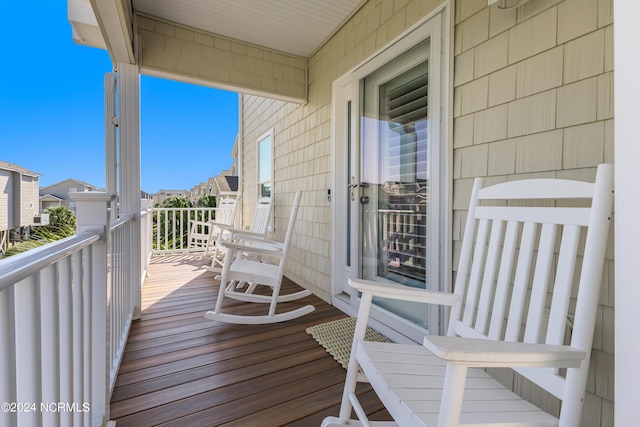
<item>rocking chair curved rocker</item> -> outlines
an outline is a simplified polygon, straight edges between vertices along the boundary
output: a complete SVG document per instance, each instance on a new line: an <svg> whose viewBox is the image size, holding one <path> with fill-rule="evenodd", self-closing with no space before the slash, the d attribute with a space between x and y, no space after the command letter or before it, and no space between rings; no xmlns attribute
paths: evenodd
<svg viewBox="0 0 640 427"><path fill-rule="evenodd" d="M205 317L209 319L227 323L242 324L265 324L286 321L308 314L316 309L312 305L308 305L282 313L276 313L276 308L278 303L293 301L311 295L309 290L300 291L292 294L280 295L280 291L286 259L292 236L296 217L302 192L298 191L295 196L284 243L257 237L250 234L236 233L234 242L226 241L221 242L221 246L227 250L221 275L216 277L221 280L219 293L214 310L206 313ZM242 301L269 304L268 315L243 315L226 313L222 313L222 306L225 296ZM266 286L271 288L271 295L254 293L258 286Z"/></svg>

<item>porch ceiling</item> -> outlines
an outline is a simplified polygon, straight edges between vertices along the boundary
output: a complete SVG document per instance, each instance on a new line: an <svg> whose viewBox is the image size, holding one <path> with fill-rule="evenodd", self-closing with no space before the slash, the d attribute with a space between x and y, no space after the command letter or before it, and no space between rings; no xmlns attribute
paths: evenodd
<svg viewBox="0 0 640 427"><path fill-rule="evenodd" d="M142 72L146 74L299 103L307 102L307 61L367 0L68 0L69 20L73 28L73 37L78 43L107 49L114 63L136 63Z"/></svg>
<svg viewBox="0 0 640 427"><path fill-rule="evenodd" d="M197 29L294 55L308 57L324 43L365 1L362 0L217 0L132 0L134 11Z"/></svg>

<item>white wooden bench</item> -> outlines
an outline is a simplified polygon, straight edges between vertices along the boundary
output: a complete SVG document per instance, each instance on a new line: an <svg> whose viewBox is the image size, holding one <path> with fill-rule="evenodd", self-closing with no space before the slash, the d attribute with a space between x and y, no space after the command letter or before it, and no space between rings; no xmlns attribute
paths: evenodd
<svg viewBox="0 0 640 427"><path fill-rule="evenodd" d="M613 200L613 165L600 165L595 183L553 179L538 179L514 181L483 188L483 179L475 179L453 293L441 293L363 280L352 280L351 285L362 293L352 352L339 416L325 419L322 426L357 425L378 425L367 420L354 392L357 381L368 380L395 421L379 425L420 426L580 426ZM423 345L363 342L364 334L373 296L451 306L447 336L426 336ZM559 418L540 409L517 395L487 374L486 367L510 367L562 401ZM360 420L351 420L352 408ZM365 378L357 373L362 368Z"/></svg>

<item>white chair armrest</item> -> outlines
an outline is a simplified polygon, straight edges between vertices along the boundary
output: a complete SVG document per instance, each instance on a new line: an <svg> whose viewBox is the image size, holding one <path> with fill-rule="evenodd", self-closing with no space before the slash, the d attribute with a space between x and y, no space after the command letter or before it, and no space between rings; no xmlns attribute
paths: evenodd
<svg viewBox="0 0 640 427"><path fill-rule="evenodd" d="M192 225L209 226L211 222L207 221L191 220L190 218L189 223L191 225Z"/></svg>
<svg viewBox="0 0 640 427"><path fill-rule="evenodd" d="M216 227L220 229L226 229L233 228L233 225L226 224L217 222L213 220L210 220L206 223L209 225L213 227Z"/></svg>
<svg viewBox="0 0 640 427"><path fill-rule="evenodd" d="M279 245L275 245L279 242L271 242L264 240L259 240L258 243L264 243L264 245L257 246L252 244L235 243L226 241L220 242L220 245L235 252L240 252L251 255L260 255L272 257L281 257L283 253L282 249Z"/></svg>
<svg viewBox="0 0 640 427"><path fill-rule="evenodd" d="M244 240L250 239L260 241L268 241L269 243L273 243L265 239L264 234L230 227L228 228L223 228L223 232L224 231L231 234L234 239L238 238Z"/></svg>
<svg viewBox="0 0 640 427"><path fill-rule="evenodd" d="M364 293L369 293L374 296L392 299L449 306L452 306L459 301L459 297L452 293L432 291L423 289L414 288L388 283L375 282L370 280L358 279L349 279L348 283L357 290Z"/></svg>
<svg viewBox="0 0 640 427"><path fill-rule="evenodd" d="M446 361L454 364L465 365L469 367L537 367L560 368L578 368L586 356L586 352L569 346L499 341L487 339L440 336L425 336L423 344L434 355Z"/></svg>

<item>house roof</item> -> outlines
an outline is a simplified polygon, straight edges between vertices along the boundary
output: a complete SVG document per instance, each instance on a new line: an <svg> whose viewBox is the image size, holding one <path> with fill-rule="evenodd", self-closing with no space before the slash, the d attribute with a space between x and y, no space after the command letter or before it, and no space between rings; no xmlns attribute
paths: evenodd
<svg viewBox="0 0 640 427"><path fill-rule="evenodd" d="M0 161L0 169L21 173L21 174L36 177L42 176L41 175L37 173L25 168L12 163L7 162L3 161Z"/></svg>
<svg viewBox="0 0 640 427"><path fill-rule="evenodd" d="M233 192L238 191L238 176L219 175L214 178L219 188L220 192Z"/></svg>
<svg viewBox="0 0 640 427"><path fill-rule="evenodd" d="M43 191L52 187L58 186L61 184L67 183L67 182L76 184L76 186L88 187L93 188L96 190L100 190L100 188L86 182L75 179L69 178L70 179L63 180L45 187L41 187L40 190L41 193L45 193L47 191Z"/></svg>
<svg viewBox="0 0 640 427"><path fill-rule="evenodd" d="M65 200L57 196L50 194L44 194L39 197L40 202L41 201L63 201Z"/></svg>

